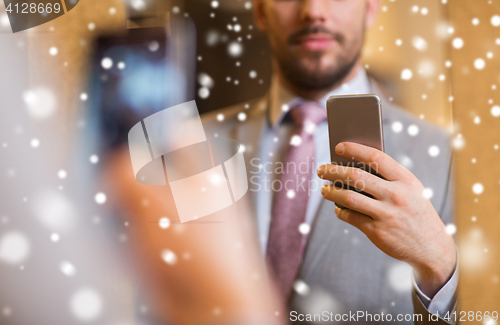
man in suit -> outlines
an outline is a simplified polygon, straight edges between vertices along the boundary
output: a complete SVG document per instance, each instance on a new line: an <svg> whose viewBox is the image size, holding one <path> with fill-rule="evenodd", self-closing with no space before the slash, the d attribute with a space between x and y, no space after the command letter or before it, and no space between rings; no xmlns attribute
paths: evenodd
<svg viewBox="0 0 500 325"><path fill-rule="evenodd" d="M455 308L458 277L456 246L445 225L453 220L452 188L450 184L451 152L448 133L412 116L388 102L373 81L369 79L361 64L360 55L366 29L374 24L380 0L254 0L254 13L257 26L268 35L272 51L273 77L270 90L265 97L250 103L244 103L210 113L202 117L208 137L229 137L237 139L244 145L247 170L250 184L248 198L252 205L261 245L282 301L288 305L290 321L358 323L438 323L453 322L449 315ZM329 164L329 150L325 106L329 95L376 93L382 98L382 107L385 153L356 143L340 143L334 148L338 154L375 167L382 179L356 168L342 168ZM332 186L332 181L363 187L373 198ZM337 209L334 202L341 204L345 209Z"/></svg>

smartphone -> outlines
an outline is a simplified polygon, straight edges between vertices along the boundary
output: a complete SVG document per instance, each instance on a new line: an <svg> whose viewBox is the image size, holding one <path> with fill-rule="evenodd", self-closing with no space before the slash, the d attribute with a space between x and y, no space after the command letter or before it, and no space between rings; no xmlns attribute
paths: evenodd
<svg viewBox="0 0 500 325"><path fill-rule="evenodd" d="M165 30L161 28L146 28L144 29L131 29L122 34L114 35L106 35L96 39L91 58L89 92L89 107L94 117L98 118L99 130L102 135L102 145L105 150L126 144L130 128L138 121L166 107L167 96L162 91L169 88L166 83L167 79L167 35ZM108 61L108 66L103 65L104 60Z"/></svg>
<svg viewBox="0 0 500 325"><path fill-rule="evenodd" d="M331 163L343 166L354 167L360 168L375 175L381 177L377 172L377 166L372 166L352 159L339 156L335 152L335 146L341 142L353 142L372 147L379 150L384 151L381 103L380 98L374 94L365 94L361 95L352 95L332 96L327 99L327 114L329 138L330 147ZM357 191L365 195L370 196L369 194L348 185L336 182L334 185L343 188ZM337 204L338 207L343 208L341 205Z"/></svg>
<svg viewBox="0 0 500 325"><path fill-rule="evenodd" d="M101 135L100 147L105 151L119 147L128 143L128 131L139 121L151 115L164 109L185 102L191 98L192 89L195 89L194 76L182 65L177 63L174 51L179 50L186 54L182 59L189 65L194 66L196 62L194 52L186 50L194 40L194 36L189 36L185 33L182 43L173 38L172 33L168 34L166 28L161 27L131 28L120 34L104 35L95 40L90 64L88 113L98 124L98 130Z"/></svg>

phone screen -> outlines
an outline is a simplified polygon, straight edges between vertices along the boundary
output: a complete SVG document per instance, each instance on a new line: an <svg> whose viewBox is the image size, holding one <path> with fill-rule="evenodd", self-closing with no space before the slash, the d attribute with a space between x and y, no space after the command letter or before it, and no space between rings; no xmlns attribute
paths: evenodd
<svg viewBox="0 0 500 325"><path fill-rule="evenodd" d="M141 28L128 30L126 34L99 38L96 43L91 62L90 85L89 98L91 114L98 118L98 122L102 149L109 149L126 143L130 128L144 118L167 107L183 102L185 91L184 75L171 61L168 54L168 41L165 28Z"/></svg>

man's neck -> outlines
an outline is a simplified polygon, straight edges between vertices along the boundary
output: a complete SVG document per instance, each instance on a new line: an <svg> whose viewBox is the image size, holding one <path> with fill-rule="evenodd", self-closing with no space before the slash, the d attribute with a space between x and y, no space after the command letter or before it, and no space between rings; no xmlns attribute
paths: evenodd
<svg viewBox="0 0 500 325"><path fill-rule="evenodd" d="M275 70L277 73L280 83L291 92L297 96L309 100L314 101L318 101L332 91L339 87L343 84L348 82L355 78L359 72L361 65L361 59L358 59L349 72L344 78L335 84L330 87L322 89L306 89L298 87L288 82L279 69L276 64L274 64Z"/></svg>

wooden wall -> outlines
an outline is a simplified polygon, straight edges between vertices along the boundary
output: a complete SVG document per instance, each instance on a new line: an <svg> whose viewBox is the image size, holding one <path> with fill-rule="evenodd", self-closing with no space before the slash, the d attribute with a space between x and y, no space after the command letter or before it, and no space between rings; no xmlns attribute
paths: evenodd
<svg viewBox="0 0 500 325"><path fill-rule="evenodd" d="M500 2L484 0L477 1L461 0L451 0L447 6L449 19L455 30L454 37L462 37L464 45L460 50L450 46L450 58L453 64L451 68L451 82L454 99L453 104L453 113L456 133L461 134L464 144L462 149L456 151L456 162L455 166L458 226L461 273L460 281L461 299L461 309L467 311L500 311L500 130L500 117L492 115L492 107L500 104L500 27L493 26L491 22L494 15L500 15ZM480 194L473 193L473 186L477 183L482 184L484 191ZM480 71L474 66L477 59L483 59L486 65ZM480 21L477 25L472 24L475 17Z"/></svg>

